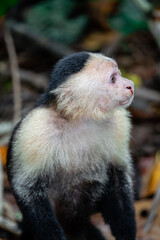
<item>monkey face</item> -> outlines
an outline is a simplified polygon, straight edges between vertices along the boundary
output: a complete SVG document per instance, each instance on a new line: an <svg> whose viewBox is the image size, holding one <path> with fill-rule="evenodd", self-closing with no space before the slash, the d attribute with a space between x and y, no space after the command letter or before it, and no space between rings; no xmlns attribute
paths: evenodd
<svg viewBox="0 0 160 240"><path fill-rule="evenodd" d="M103 62L99 68L101 68L102 78L102 85L103 83L105 93L101 94L103 95L103 99L105 99L105 104L104 109L109 110L109 111L117 107L128 107L131 103L133 99L134 95L134 83L131 81L121 76L121 73L119 69L118 70L118 65L114 62L112 60L112 62L108 60L108 61Z"/></svg>
<svg viewBox="0 0 160 240"><path fill-rule="evenodd" d="M113 59L104 56L100 54L96 54L90 53L90 59L86 63L83 69L77 73L70 76L65 83L58 87L54 92L57 96L58 109L62 112L67 116L71 116L73 118L81 117L101 119L105 118L107 114L111 112L115 109L121 107L128 107L131 103L133 99L134 93L134 86L133 82L127 79L122 77L117 64Z"/></svg>

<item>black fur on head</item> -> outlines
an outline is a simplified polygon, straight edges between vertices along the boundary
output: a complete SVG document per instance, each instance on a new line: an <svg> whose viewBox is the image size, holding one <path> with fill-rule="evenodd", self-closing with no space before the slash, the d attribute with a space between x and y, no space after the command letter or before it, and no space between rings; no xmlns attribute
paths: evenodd
<svg viewBox="0 0 160 240"><path fill-rule="evenodd" d="M49 106L49 105L55 98L54 94L52 93L50 93L50 91L55 89L67 80L71 75L76 73L80 71L84 66L87 61L88 61L89 57L90 56L88 52L80 52L73 54L63 58L64 59L59 60L55 66L51 75L51 79L49 83L48 87L45 92L40 98L37 104L36 103L36 107L42 105Z"/></svg>

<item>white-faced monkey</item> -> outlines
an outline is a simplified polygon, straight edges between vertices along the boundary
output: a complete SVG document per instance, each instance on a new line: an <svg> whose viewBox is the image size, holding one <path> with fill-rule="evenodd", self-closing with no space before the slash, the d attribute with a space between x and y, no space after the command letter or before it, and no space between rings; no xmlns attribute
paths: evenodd
<svg viewBox="0 0 160 240"><path fill-rule="evenodd" d="M133 82L121 76L116 61L101 54L85 52L80 52L64 58L55 65L48 87L31 112L20 121L13 132L9 145L7 170L10 182L19 207L23 214L23 233L21 239L33 240L98 240L103 239L102 233L89 222L91 214L99 212L103 215L104 221L110 225L113 234L117 240L135 240L135 220L133 202L132 182L131 178L132 172L132 167L129 149L130 121L126 108L133 101L134 89Z"/></svg>

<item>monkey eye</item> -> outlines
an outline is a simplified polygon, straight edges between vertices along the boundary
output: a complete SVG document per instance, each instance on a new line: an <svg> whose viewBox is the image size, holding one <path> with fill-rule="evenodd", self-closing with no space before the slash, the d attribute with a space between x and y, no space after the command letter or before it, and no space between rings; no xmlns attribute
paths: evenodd
<svg viewBox="0 0 160 240"><path fill-rule="evenodd" d="M115 83L116 81L116 76L114 75L112 75L110 81L112 82L110 83Z"/></svg>

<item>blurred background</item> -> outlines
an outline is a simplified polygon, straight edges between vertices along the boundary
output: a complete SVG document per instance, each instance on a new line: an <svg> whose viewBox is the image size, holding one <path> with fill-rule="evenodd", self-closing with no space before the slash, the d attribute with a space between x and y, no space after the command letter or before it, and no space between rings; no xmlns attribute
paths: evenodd
<svg viewBox="0 0 160 240"><path fill-rule="evenodd" d="M137 224L137 240L160 240L160 186L159 182L160 178L160 0L142 0L44 0L1 0L0 3L0 240L17 240L20 233L19 223L22 217L11 193L7 179L6 172L6 155L8 143L13 128L20 117L25 116L34 106L39 96L44 90L48 83L53 66L60 58L72 53L83 50L97 52L101 52L108 56L116 59L121 70L123 76L130 79L134 82L136 88L134 101L129 109L131 113L133 126L131 137L131 150L135 173L134 179L135 199L135 204ZM107 240L115 239L111 236L108 226L104 226L101 216L95 215L92 220L97 226L101 228Z"/></svg>

